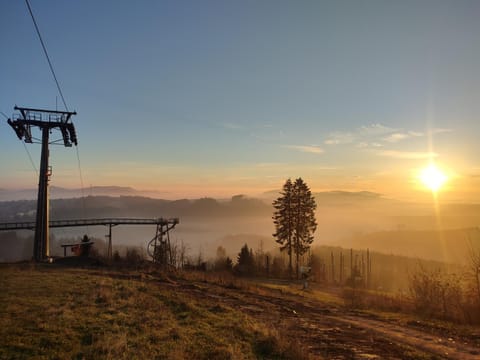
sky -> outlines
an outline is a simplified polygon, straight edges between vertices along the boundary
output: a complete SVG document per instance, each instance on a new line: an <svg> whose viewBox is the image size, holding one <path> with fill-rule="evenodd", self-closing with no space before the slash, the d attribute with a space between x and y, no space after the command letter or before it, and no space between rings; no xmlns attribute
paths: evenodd
<svg viewBox="0 0 480 360"><path fill-rule="evenodd" d="M433 160L450 178L438 195L447 201L464 202L480 201L480 143L477 139L480 132L480 41L480 2L463 0L345 1L341 0L167 1L77 1L29 0L69 108L79 113L73 119L79 138L78 149L50 146L51 185L72 188L117 185L158 192L164 198L220 197L238 194L254 195L281 188L287 178L302 177L313 191L345 190L378 192L388 197L413 200L432 196L418 181L419 172ZM0 111L11 117L15 106L63 110L63 106L24 1L0 0ZM36 188L41 145L22 144L2 116L0 120L0 189Z"/></svg>

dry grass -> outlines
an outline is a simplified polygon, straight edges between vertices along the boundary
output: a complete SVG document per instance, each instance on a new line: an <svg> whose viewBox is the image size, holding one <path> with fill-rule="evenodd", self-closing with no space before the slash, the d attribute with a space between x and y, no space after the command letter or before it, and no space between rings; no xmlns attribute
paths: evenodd
<svg viewBox="0 0 480 360"><path fill-rule="evenodd" d="M170 281L157 275L96 270L62 268L50 265L31 266L33 265L0 265L0 359L13 359L42 358L55 359L209 359L300 358L304 357L294 344L287 344L275 330L235 309L222 305L217 305L191 297L178 295Z"/></svg>

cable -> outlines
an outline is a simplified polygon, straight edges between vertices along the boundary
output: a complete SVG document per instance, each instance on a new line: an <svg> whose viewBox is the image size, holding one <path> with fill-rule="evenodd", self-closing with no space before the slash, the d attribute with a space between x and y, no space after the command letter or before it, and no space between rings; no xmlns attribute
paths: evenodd
<svg viewBox="0 0 480 360"><path fill-rule="evenodd" d="M33 160L31 155L24 141L22 141L22 143L26 151L33 168L37 174L38 177L39 174L38 169L36 167Z"/></svg>
<svg viewBox="0 0 480 360"><path fill-rule="evenodd" d="M65 107L66 111L69 111L63 94L59 83L54 70L52 63L50 59L45 45L40 32L36 21L34 16L30 5L28 0L25 0L27 6L33 22L38 36L49 65L52 74L63 103Z"/></svg>
<svg viewBox="0 0 480 360"><path fill-rule="evenodd" d="M33 22L39 39L41 44L52 74L56 84L59 93L66 111L69 111L62 91L51 61L46 48L45 44L43 40L38 26L34 16L30 5L29 0L24 0L27 6ZM84 186L79 153L78 146L76 146L76 150L77 160L80 177L81 187L83 206L83 217L85 217L86 206L85 205Z"/></svg>

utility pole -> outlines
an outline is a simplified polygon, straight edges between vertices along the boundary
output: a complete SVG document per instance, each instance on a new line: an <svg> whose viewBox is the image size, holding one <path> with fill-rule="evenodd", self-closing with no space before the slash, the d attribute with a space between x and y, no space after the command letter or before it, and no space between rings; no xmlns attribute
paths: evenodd
<svg viewBox="0 0 480 360"><path fill-rule="evenodd" d="M38 127L42 132L41 144L41 155L38 190L36 220L33 254L34 260L38 262L45 260L50 256L49 247L49 198L48 185L51 173L51 169L49 166L49 144L58 144L62 139L64 147L70 147L74 144L77 145L77 138L74 126L70 119L72 115L76 115L76 112L36 109L19 107L15 106L14 110L19 111L13 116L13 120L8 118L8 123L14 130L18 138L26 143L40 143L32 136L31 127ZM59 130L63 138L50 142L50 135L54 129Z"/></svg>

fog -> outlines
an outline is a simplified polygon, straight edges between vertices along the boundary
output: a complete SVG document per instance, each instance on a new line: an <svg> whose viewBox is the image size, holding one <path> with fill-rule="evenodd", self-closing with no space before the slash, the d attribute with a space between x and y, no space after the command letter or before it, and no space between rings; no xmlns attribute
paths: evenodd
<svg viewBox="0 0 480 360"><path fill-rule="evenodd" d="M467 260L470 246L478 247L480 243L480 233L477 228L480 221L480 206L475 204L451 204L435 209L432 204L420 204L401 202L372 193L327 192L315 194L317 205L316 217L318 225L313 246L326 245L377 251L389 254L396 254L441 261L463 263ZM272 251L278 247L273 238L274 228L271 217L273 212L271 201L279 193L269 193L259 200L238 196L222 201L210 199L167 201L141 197L109 197L105 196L51 200L51 219L107 218L112 217L178 217L180 222L170 234L171 241L185 244L191 257L200 254L206 258L213 257L218 246L223 246L230 257L235 258L244 243L255 249L262 247L264 251ZM112 228L113 246L132 246L144 248L155 235L155 226L119 225ZM84 227L51 229L52 236L57 242L52 242L51 253L62 256L63 252L58 243L75 241L85 234L104 242L108 229L105 225ZM34 220L35 201L0 202L0 222ZM18 260L25 256L25 241L10 240L12 237L26 239L34 232L23 231L16 234L3 232L0 245L2 261Z"/></svg>

